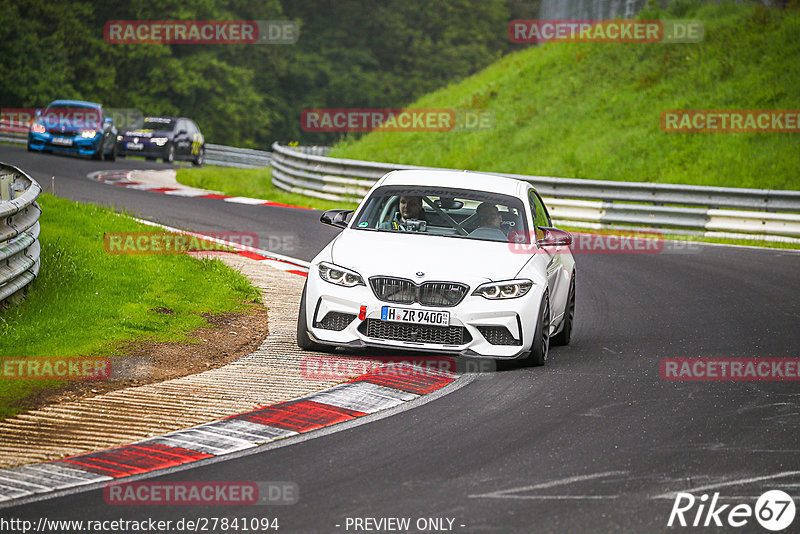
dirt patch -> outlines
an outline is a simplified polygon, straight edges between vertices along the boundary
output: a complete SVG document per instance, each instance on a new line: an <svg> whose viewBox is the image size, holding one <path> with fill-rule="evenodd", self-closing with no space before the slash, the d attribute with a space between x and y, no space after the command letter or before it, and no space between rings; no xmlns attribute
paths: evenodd
<svg viewBox="0 0 800 534"><path fill-rule="evenodd" d="M99 381L70 381L62 386L37 392L20 400L18 404L23 410L33 410L47 405L77 400L129 387L158 382L181 377L220 367L247 355L258 349L268 333L268 311L263 305L247 304L247 312L232 312L213 315L203 314L209 325L189 333L187 337L198 340L194 343L140 341L125 343L115 350L120 356L112 358L112 379ZM160 308L155 313L169 313L173 310Z"/></svg>

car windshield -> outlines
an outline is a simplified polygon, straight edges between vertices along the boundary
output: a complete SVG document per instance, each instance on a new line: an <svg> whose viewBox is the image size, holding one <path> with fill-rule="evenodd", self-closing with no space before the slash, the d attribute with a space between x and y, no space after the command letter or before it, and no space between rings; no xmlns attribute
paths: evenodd
<svg viewBox="0 0 800 534"><path fill-rule="evenodd" d="M98 109L92 107L80 106L75 106L53 105L45 110L42 114L41 121L43 125L49 129L57 129L59 128L71 130L100 129L100 113Z"/></svg>
<svg viewBox="0 0 800 534"><path fill-rule="evenodd" d="M145 118L135 123L130 129L141 130L166 131L173 131L176 121L175 119L156 117L145 117Z"/></svg>
<svg viewBox="0 0 800 534"><path fill-rule="evenodd" d="M351 226L356 229L389 232L398 232L457 237L488 241L508 242L509 234L515 236L528 236L522 201L514 197L495 193L451 188L386 186L374 191Z"/></svg>

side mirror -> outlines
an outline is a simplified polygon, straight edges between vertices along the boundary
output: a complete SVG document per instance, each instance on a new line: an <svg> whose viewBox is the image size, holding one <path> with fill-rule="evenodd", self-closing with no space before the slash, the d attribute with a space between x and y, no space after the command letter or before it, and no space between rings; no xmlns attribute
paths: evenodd
<svg viewBox="0 0 800 534"><path fill-rule="evenodd" d="M568 247L572 245L573 241L572 235L569 232L555 228L549 227L542 227L540 228L544 233L543 238L539 239L537 242L540 247Z"/></svg>
<svg viewBox="0 0 800 534"><path fill-rule="evenodd" d="M39 119L42 115L42 110L38 109L37 109L34 114L35 118Z"/></svg>
<svg viewBox="0 0 800 534"><path fill-rule="evenodd" d="M114 122L112 117L105 117L104 119L104 123L110 125Z"/></svg>
<svg viewBox="0 0 800 534"><path fill-rule="evenodd" d="M343 229L347 227L348 223L347 219L350 214L352 214L354 210L340 209L334 209L323 212L320 218L321 222L335 227Z"/></svg>

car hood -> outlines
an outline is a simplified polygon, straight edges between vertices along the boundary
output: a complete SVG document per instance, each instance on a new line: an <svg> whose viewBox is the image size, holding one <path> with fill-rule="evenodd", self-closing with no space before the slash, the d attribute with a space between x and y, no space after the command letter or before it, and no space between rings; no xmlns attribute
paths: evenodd
<svg viewBox="0 0 800 534"><path fill-rule="evenodd" d="M342 231L331 246L332 263L355 270L367 278L378 275L386 275L410 279L417 282L430 281L459 281L471 284L478 282L513 279L528 260L528 255L512 253L508 243L439 236L406 234L350 229ZM421 271L424 276L416 276Z"/></svg>

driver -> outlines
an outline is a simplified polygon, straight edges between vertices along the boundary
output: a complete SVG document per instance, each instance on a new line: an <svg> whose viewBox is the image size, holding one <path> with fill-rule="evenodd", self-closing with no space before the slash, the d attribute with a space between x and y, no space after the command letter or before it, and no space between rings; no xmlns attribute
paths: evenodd
<svg viewBox="0 0 800 534"><path fill-rule="evenodd" d="M390 221L382 223L379 228L384 229L400 230L405 229L406 223L410 220L415 220L426 221L421 196L400 196L398 203L398 210Z"/></svg>
<svg viewBox="0 0 800 534"><path fill-rule="evenodd" d="M478 216L479 226L469 234L470 237L489 240L498 241L506 239L506 232L502 226L503 220L500 212L496 205L489 202L483 202L475 209Z"/></svg>

